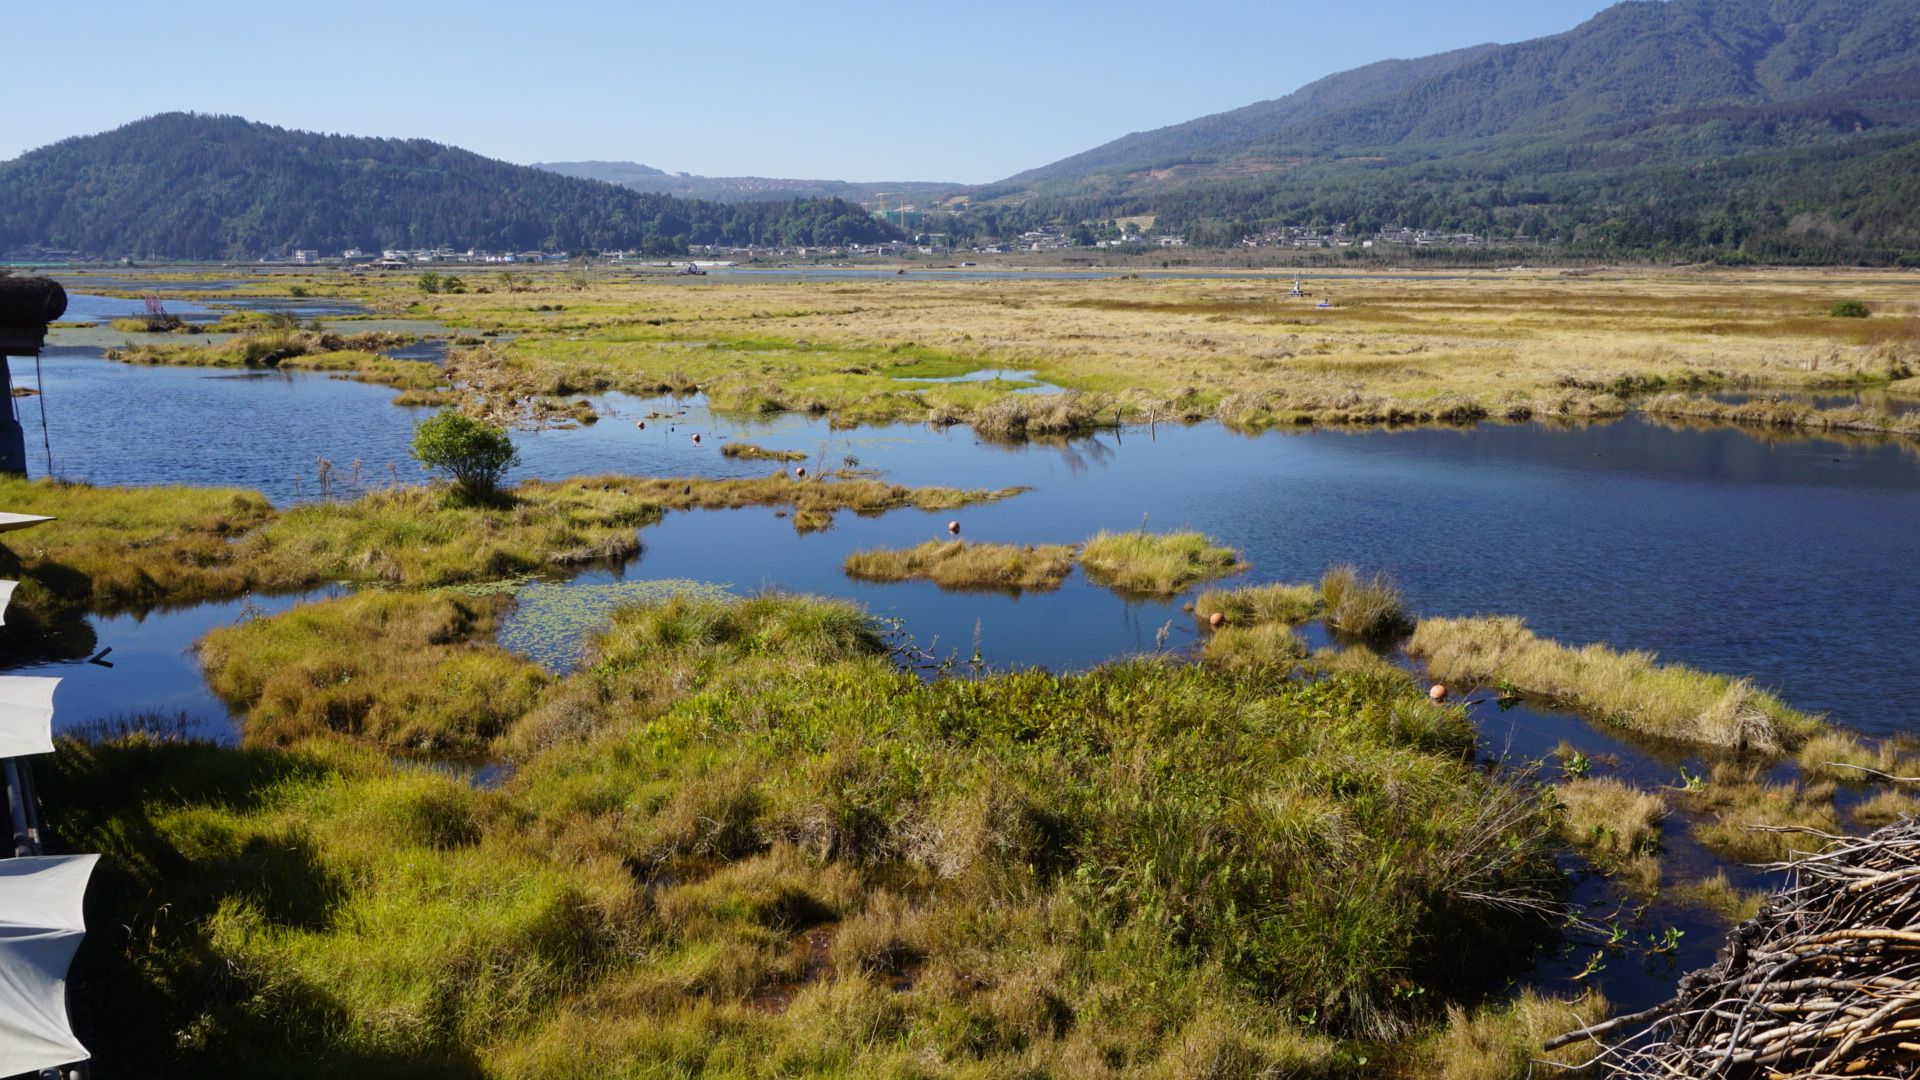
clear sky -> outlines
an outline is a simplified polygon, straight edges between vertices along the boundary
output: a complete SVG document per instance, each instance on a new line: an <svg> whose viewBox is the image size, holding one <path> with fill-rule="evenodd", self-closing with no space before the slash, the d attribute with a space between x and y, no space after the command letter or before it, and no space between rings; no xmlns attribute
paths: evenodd
<svg viewBox="0 0 1920 1080"><path fill-rule="evenodd" d="M1423 55L1486 41L1511 42L1568 30L1608 5L1607 0L1193 0L1181 3L970 0L962 3L687 0L673 4L582 0L382 2L25 0L4 5L9 105L0 111L0 161L67 136L102 131L152 113L177 110L230 113L289 127L352 134L431 138L518 163L603 158L709 175L987 182L1118 137L1285 94L1312 79L1380 59Z"/></svg>

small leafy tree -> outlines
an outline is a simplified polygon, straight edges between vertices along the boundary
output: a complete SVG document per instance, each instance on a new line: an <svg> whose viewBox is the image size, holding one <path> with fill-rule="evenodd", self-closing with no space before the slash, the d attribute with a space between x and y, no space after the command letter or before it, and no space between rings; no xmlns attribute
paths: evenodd
<svg viewBox="0 0 1920 1080"><path fill-rule="evenodd" d="M1840 318L1865 318L1869 316L1869 308L1862 302L1850 300L1835 303L1830 309L1830 316Z"/></svg>
<svg viewBox="0 0 1920 1080"><path fill-rule="evenodd" d="M429 469L441 469L452 475L457 487L469 498L486 498L496 493L506 470L518 462L518 452L505 430L475 420L451 407L416 425L412 446L413 456Z"/></svg>
<svg viewBox="0 0 1920 1080"><path fill-rule="evenodd" d="M442 278L437 272L427 271L419 275L418 286L424 293L433 294L439 293L442 288Z"/></svg>
<svg viewBox="0 0 1920 1080"><path fill-rule="evenodd" d="M440 288L442 292L453 294L465 293L467 289L466 283L459 277L455 275L448 275L440 280Z"/></svg>

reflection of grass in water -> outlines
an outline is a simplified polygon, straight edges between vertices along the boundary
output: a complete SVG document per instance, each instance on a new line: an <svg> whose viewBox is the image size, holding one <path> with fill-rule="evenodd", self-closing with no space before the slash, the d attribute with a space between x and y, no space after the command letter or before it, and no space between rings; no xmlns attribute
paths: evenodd
<svg viewBox="0 0 1920 1080"><path fill-rule="evenodd" d="M499 591L512 591L518 603L502 623L498 638L503 647L526 655L551 671L564 672L576 669L586 656L589 639L609 624L614 610L629 605L660 602L677 595L709 599L729 598L728 586L684 579L660 579L597 584L561 584L533 581L490 586Z"/></svg>

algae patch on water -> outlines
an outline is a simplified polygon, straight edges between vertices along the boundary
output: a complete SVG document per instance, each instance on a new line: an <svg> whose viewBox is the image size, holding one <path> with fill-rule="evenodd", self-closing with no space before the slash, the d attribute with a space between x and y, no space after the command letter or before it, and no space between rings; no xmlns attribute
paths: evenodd
<svg viewBox="0 0 1920 1080"><path fill-rule="evenodd" d="M587 657L592 638L610 625L616 610L628 606L660 603L677 596L720 601L731 598L730 586L677 578L588 584L566 584L538 581L500 582L462 588L467 593L507 593L515 598L515 607L501 619L498 640L500 646L530 658L551 672L564 673L578 668Z"/></svg>

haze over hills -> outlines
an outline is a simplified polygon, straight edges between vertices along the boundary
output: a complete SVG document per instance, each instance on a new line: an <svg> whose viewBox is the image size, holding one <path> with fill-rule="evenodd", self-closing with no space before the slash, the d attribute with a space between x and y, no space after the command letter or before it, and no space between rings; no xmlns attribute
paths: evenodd
<svg viewBox="0 0 1920 1080"><path fill-rule="evenodd" d="M1201 242L1232 242L1263 223L1338 220L1539 236L1588 245L1644 249L1735 248L1766 254L1820 258L1873 248L1920 249L1920 207L1901 206L1865 181L1898 174L1913 161L1920 128L1920 7L1911 0L1630 0L1563 34L1510 45L1482 46L1412 61L1387 61L1321 80L1284 98L1127 137L974 191L976 199L1019 207L1028 218L1097 218L1149 212Z"/></svg>
<svg viewBox="0 0 1920 1080"><path fill-rule="evenodd" d="M561 251L621 249L664 255L684 252L689 244L832 244L896 238L898 231L839 198L730 205L646 193L504 162L428 141L352 137L294 131L229 116L173 113L146 118L102 134L70 138L0 164L0 250L39 245L100 255L163 258L250 258L308 248L335 255L345 248L437 247Z"/></svg>
<svg viewBox="0 0 1920 1080"><path fill-rule="evenodd" d="M669 173L647 165L625 161L536 162L534 167L567 176L611 182L638 191L723 202L764 201L821 198L839 198L862 203L873 202L884 196L888 205L935 200L964 186L957 183L914 181L880 181L866 182L755 177L710 177L684 173Z"/></svg>

